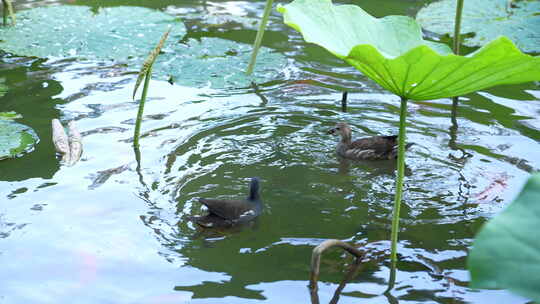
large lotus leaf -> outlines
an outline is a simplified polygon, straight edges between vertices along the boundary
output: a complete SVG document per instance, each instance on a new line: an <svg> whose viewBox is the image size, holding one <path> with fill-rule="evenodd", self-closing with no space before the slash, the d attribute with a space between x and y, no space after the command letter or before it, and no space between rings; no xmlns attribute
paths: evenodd
<svg viewBox="0 0 540 304"><path fill-rule="evenodd" d="M531 177L518 197L503 211L482 227L475 240L468 258L468 265L471 275L471 287L492 289L505 288L540 302L540 239L537 234L540 226L540 174L538 173Z"/></svg>
<svg viewBox="0 0 540 304"><path fill-rule="evenodd" d="M480 0L464 1L461 28L461 33L475 33L472 37L464 38L464 44L468 46L481 46L501 35L507 36L522 50L526 52L540 52L540 1ZM454 13L456 6L456 0L445 0L438 2L434 2L420 10L417 15L416 20L426 29L436 33L453 35L454 27Z"/></svg>
<svg viewBox="0 0 540 304"><path fill-rule="evenodd" d="M19 156L23 153L31 151L39 140L35 132L30 127L13 121L10 119L13 117L11 113L7 113L4 118L3 113L0 113L0 159L11 158Z"/></svg>
<svg viewBox="0 0 540 304"><path fill-rule="evenodd" d="M420 28L414 19L403 16L390 16L378 19L368 14L357 6L351 5L333 6L330 0L297 0L287 5L277 7L284 16L284 22L302 33L305 40L322 46L335 55L352 65L386 89L400 96L415 100L425 100L462 95L499 84L509 84L540 80L540 58L522 54L510 40L504 37L497 39L475 52L467 56L458 56L450 54L450 49L444 45L423 40Z"/></svg>
<svg viewBox="0 0 540 304"><path fill-rule="evenodd" d="M0 49L23 56L48 57L72 57L94 59L105 59L120 60L145 58L169 24L175 24L172 34L176 37L182 37L186 31L184 25L174 17L156 10L136 7L116 7L100 9L97 13L91 11L89 7L69 6L47 6L17 12L17 22L16 26L0 28Z"/></svg>
<svg viewBox="0 0 540 304"><path fill-rule="evenodd" d="M217 38L203 38L199 40L191 39L185 43L178 43L171 47L163 49L161 54L157 58L153 70L156 77L171 75L175 83L188 86L207 86L212 88L233 87L242 87L249 86L252 81L263 82L276 79L287 64L286 57L267 48L261 48L258 57L259 63L256 67L253 76L247 76L245 72L252 50L252 46L228 40Z"/></svg>

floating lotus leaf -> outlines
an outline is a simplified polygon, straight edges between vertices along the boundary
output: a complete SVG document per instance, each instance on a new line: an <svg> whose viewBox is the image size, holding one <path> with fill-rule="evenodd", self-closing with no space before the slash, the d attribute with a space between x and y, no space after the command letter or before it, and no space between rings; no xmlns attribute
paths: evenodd
<svg viewBox="0 0 540 304"><path fill-rule="evenodd" d="M7 158L11 158L19 156L23 153L29 152L32 150L39 140L34 130L27 126L13 121L14 118L18 118L18 116L11 112L6 113L2 112L0 115L0 160Z"/></svg>
<svg viewBox="0 0 540 304"><path fill-rule="evenodd" d="M493 289L506 288L540 303L540 240L537 234L540 223L540 174L537 173L531 177L517 198L508 207L482 227L481 231L477 235L468 259L468 265L471 275L471 287Z"/></svg>
<svg viewBox="0 0 540 304"><path fill-rule="evenodd" d="M47 6L17 12L17 26L0 28L0 49L22 56L49 57L71 57L93 59L103 59L120 60L145 58L169 24L174 24L172 35L182 37L186 31L184 25L174 17L156 10L137 7L122 7L102 8L96 13L91 11L89 7L75 6Z"/></svg>
<svg viewBox="0 0 540 304"><path fill-rule="evenodd" d="M22 118L22 115L19 114L13 111L9 111L11 112L0 112L0 120L13 120Z"/></svg>
<svg viewBox="0 0 540 304"><path fill-rule="evenodd" d="M148 54L155 46L169 24L174 24L170 37L163 47L162 52L153 66L153 75L158 78L167 79L171 76L176 83L191 86L209 86L213 88L220 88L228 86L242 87L249 86L251 81L263 82L275 79L287 64L287 59L282 55L265 48L261 49L260 60L254 77L245 76L245 70L251 51L251 46L217 38L203 38L199 40L192 39L186 42L179 42L185 33L185 26L174 17L155 10L137 7L122 7L100 8L96 14L89 7L73 6L51 6L36 8L19 12L17 26L0 29L0 49L19 55L41 57L69 57L105 60L129 61L135 70L139 68Z"/></svg>
<svg viewBox="0 0 540 304"><path fill-rule="evenodd" d="M318 44L356 68L386 89L400 96L415 100L425 100L462 95L500 84L510 84L540 80L540 58L522 54L508 38L500 37L477 51L466 56L457 56L450 53L450 49L445 45L423 40L420 27L414 19L404 16L388 16L380 19L373 17L357 6L351 5L333 6L330 0L297 0L287 5L278 7L278 11L283 14L285 23L301 32L306 41Z"/></svg>
<svg viewBox="0 0 540 304"><path fill-rule="evenodd" d="M497 0L476 0L472 1L464 1L461 28L462 33L473 33L472 37L466 37L462 42L468 46L481 46L501 35L507 36L522 50L526 52L540 52L540 1L519 1ZM456 0L445 0L435 2L421 9L418 13L416 19L425 29L436 33L453 35L454 27L454 13L456 6Z"/></svg>
<svg viewBox="0 0 540 304"><path fill-rule="evenodd" d="M171 75L175 83L187 86L208 86L212 88L235 87L248 87L252 81L264 82L276 79L287 65L286 57L267 48L261 48L258 57L258 63L252 76L247 76L245 72L252 50L251 45L244 44L219 38L203 38L199 40L191 39L185 44L177 43L171 48L165 48L157 58L153 68L154 76L163 78L167 75Z"/></svg>

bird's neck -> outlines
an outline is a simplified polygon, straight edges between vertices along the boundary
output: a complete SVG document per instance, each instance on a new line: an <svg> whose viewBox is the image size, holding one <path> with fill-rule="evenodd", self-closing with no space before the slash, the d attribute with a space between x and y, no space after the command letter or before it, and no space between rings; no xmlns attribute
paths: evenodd
<svg viewBox="0 0 540 304"><path fill-rule="evenodd" d="M351 134L349 133L347 134L343 134L341 138L341 143L342 143L348 146L349 145L351 144Z"/></svg>
<svg viewBox="0 0 540 304"><path fill-rule="evenodd" d="M259 181L256 179L252 179L250 185L248 200L253 201L259 200L260 197L259 192Z"/></svg>

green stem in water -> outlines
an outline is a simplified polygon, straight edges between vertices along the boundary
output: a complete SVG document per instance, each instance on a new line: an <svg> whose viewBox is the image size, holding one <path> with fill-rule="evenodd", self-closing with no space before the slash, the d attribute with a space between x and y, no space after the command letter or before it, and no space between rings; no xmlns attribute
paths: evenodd
<svg viewBox="0 0 540 304"><path fill-rule="evenodd" d="M265 30L268 19L272 8L273 0L267 0L266 3L265 8L262 19L260 24L253 47L251 58L246 72L247 75L250 75L253 71L255 65L256 59L262 40Z"/></svg>
<svg viewBox="0 0 540 304"><path fill-rule="evenodd" d="M2 0L3 6L3 26L7 26L7 9L8 11L6 0Z"/></svg>
<svg viewBox="0 0 540 304"><path fill-rule="evenodd" d="M453 47L453 52L457 55L459 55L460 51L460 29L461 25L462 15L464 0L458 0L457 2L455 20L454 36Z"/></svg>
<svg viewBox="0 0 540 304"><path fill-rule="evenodd" d="M405 162L406 131L407 100L405 97L401 97L399 130L398 141L397 176L395 198L394 202L392 222L391 239L391 259L392 267L395 268L397 260L397 246L399 225L400 213L400 206L402 198Z"/></svg>
<svg viewBox="0 0 540 304"><path fill-rule="evenodd" d="M454 54L459 55L460 51L460 46L461 42L460 35L460 31L462 15L464 0L458 0L457 2L455 18L454 38L453 45L453 50ZM457 126L457 123L455 123L457 111L457 106L459 97L455 96L457 97L453 97L452 118L453 125Z"/></svg>
<svg viewBox="0 0 540 304"><path fill-rule="evenodd" d="M138 148L139 146L139 140L140 130L144 108L145 102L146 100L149 83L149 81L151 77L152 67L150 66L145 76L145 80L144 82L142 94L137 115L134 134L134 140L133 145Z"/></svg>

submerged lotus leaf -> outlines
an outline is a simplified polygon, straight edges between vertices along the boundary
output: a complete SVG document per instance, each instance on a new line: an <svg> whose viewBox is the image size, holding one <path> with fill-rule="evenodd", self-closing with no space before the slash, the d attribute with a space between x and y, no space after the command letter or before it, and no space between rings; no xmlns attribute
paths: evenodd
<svg viewBox="0 0 540 304"><path fill-rule="evenodd" d="M357 6L351 5L334 6L330 0L297 0L277 9L284 15L284 22L302 33L306 41L318 44L356 68L386 89L400 96L415 100L424 100L456 96L465 94L500 84L509 84L540 80L540 58L522 54L508 38L500 37L477 51L466 56L457 56L450 53L450 49L445 45L423 40L420 27L413 18L402 16L390 16L378 19L370 15Z"/></svg>
<svg viewBox="0 0 540 304"><path fill-rule="evenodd" d="M519 1L497 0L477 0L473 1L465 1L462 16L461 33L473 33L472 37L466 37L462 42L468 46L481 46L501 35L507 36L522 50L526 52L540 52L540 1ZM416 19L425 29L436 33L453 35L454 27L454 13L457 0L445 0L435 2L421 9L418 13Z"/></svg>
<svg viewBox="0 0 540 304"><path fill-rule="evenodd" d="M9 112L7 116L11 119L0 119L0 160L7 158L11 158L19 156L23 153L29 152L32 150L39 140L35 132L29 127L11 120L12 115Z"/></svg>
<svg viewBox="0 0 540 304"><path fill-rule="evenodd" d="M182 37L186 31L184 25L174 17L156 10L137 7L121 7L103 8L94 13L89 7L73 6L48 6L35 8L18 12L16 26L0 28L0 49L22 56L49 57L72 57L92 59L102 59L123 60L133 58L144 58L155 45L166 28L168 24L175 24L171 34Z"/></svg>
<svg viewBox="0 0 540 304"><path fill-rule="evenodd" d="M248 87L252 81L263 82L274 80L280 75L287 64L286 57L267 48L261 48L258 57L259 62L256 67L253 76L247 76L245 72L252 50L252 46L228 40L217 38L208 38L204 37L199 40L190 39L185 43L177 43L171 47L165 48L157 58L152 71L156 77L166 78L171 75L175 83L186 86L207 86L212 88L237 87Z"/></svg>
<svg viewBox="0 0 540 304"><path fill-rule="evenodd" d="M471 275L471 287L476 288L498 289L505 288L532 299L536 302L540 302L540 240L537 235L538 227L540 227L540 174L538 173L530 177L524 188L518 196L508 207L482 227L475 240L468 259L468 265Z"/></svg>

